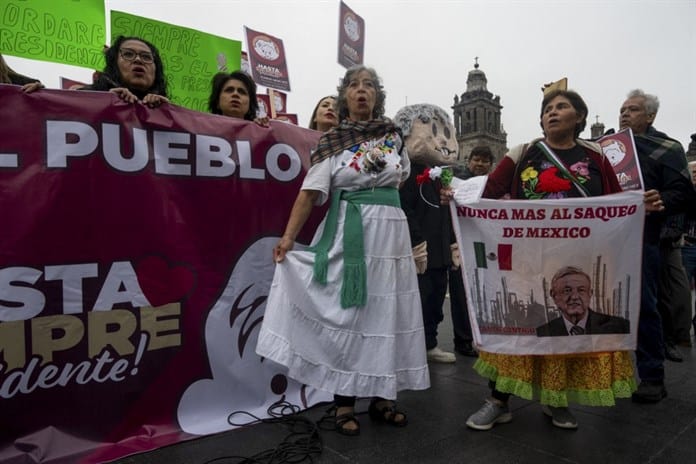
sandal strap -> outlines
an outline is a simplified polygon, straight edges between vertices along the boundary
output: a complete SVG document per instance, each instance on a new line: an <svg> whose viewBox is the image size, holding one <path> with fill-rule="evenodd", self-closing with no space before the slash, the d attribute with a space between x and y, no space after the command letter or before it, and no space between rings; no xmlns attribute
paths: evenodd
<svg viewBox="0 0 696 464"><path fill-rule="evenodd" d="M335 422L337 426L341 427L346 424L350 422L354 422L355 424L359 426L359 423L354 413L346 413L339 415L335 416Z"/></svg>

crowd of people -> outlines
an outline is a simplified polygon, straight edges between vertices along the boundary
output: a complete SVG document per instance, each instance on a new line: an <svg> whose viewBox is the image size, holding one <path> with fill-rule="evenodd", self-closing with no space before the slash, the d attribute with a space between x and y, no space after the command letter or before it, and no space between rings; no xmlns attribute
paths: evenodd
<svg viewBox="0 0 696 464"><path fill-rule="evenodd" d="M631 352L623 351L558 355L507 355L474 346L461 269L453 265L449 252L454 238L450 233L450 216L438 213L432 234L425 234L423 240L435 240L444 230L442 265L431 255L429 285L441 288L425 298L421 266L404 210L399 190L414 174L400 129L385 115L385 91L375 70L361 65L347 69L335 94L319 99L308 126L322 133L283 233L272 253L276 266L256 349L258 354L287 367L290 378L334 394L335 431L351 437L361 433L355 410L356 398L369 396L369 418L398 428L408 424L407 414L396 405L398 391L427 389L430 385L428 362L456 362L455 355L438 349L433 327L442 319L442 297L448 285L457 353L477 358L473 368L489 381L491 393L479 410L470 415L465 424L480 431L511 421L510 396L538 400L554 426L570 430L579 426L568 405L612 406L620 397L639 402L658 402L668 394L664 385L664 359L681 360L676 345L691 346L691 324L696 333L696 318L691 319L691 285L695 276L696 232L694 214L696 173L688 170L682 145L653 127L659 106L658 97L636 90L629 93L619 112L619 127L632 129L644 183L645 220L639 327L629 327L627 319L601 317L589 309L591 279L583 270L567 266L552 277L550 295L560 310L560 318L536 329L539 336L638 332L635 375ZM597 143L581 138L589 111L582 97L576 91L557 89L544 92L539 117L543 136L513 148L496 164L490 147L476 147L468 156L467 164L453 169L458 178L489 175L483 196L490 199L547 200L608 195L622 191L612 167ZM128 103L141 102L153 109L168 102L167 81L162 59L155 45L137 37L119 37L105 50L106 66L85 90L110 91ZM212 78L209 108L211 113L268 125L268 119L257 117L256 85L248 73L218 73ZM328 211L310 247L296 246L295 240L315 206L329 202ZM529 171L538 174L560 167L568 188L545 192L529 186ZM0 82L21 85L25 92L35 92L44 87L39 81L12 71L0 55ZM453 189L432 187L431 200L445 205L452 199ZM433 312L440 318L431 322Z"/></svg>

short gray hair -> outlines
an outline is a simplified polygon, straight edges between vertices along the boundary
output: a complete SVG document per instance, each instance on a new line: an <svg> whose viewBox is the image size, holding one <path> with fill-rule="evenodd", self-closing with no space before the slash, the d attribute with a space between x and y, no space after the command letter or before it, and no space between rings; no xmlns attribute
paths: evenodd
<svg viewBox="0 0 696 464"><path fill-rule="evenodd" d="M658 111L659 107L659 100L657 96L650 94L645 93L642 89L634 89L628 93L627 98L643 98L645 101L645 108L646 112L650 115L656 115Z"/></svg>
<svg viewBox="0 0 696 464"><path fill-rule="evenodd" d="M417 117L424 123L428 123L431 119L436 118L440 119L445 124L449 124L450 120L449 115L441 108L435 105L429 104L416 104L404 107L399 110L394 117L394 124L401 129L404 137L409 137L411 127L413 122Z"/></svg>
<svg viewBox="0 0 696 464"><path fill-rule="evenodd" d="M338 91L336 106L339 122L344 120L349 115L347 106L346 93L351 79L362 71L366 71L370 76L374 84L376 92L376 98L375 105L373 109L372 119L379 119L384 118L386 94L376 71L372 68L362 65L355 65L347 70L337 89Z"/></svg>

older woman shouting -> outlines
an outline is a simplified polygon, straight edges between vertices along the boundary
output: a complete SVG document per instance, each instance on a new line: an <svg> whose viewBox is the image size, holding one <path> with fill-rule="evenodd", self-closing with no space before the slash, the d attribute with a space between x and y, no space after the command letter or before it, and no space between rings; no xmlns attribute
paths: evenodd
<svg viewBox="0 0 696 464"><path fill-rule="evenodd" d="M400 206L398 187L409 175L410 166L407 154L401 150L402 140L394 125L384 117L385 94L374 69L359 66L348 69L338 89L337 111L340 124L323 135L311 159L312 163L291 212L285 232L273 251L277 264L256 353L288 367L290 377L311 386L333 393L336 404L335 431L345 435L358 435L360 430L354 410L356 396L373 398L369 406L369 417L374 421L396 426L407 425L406 414L395 409L396 392L406 389L424 389L429 387L429 374L426 360L422 319L415 266L412 255L407 220ZM314 204L324 203L331 196L331 205L324 222L317 232L312 247L306 251L293 250L295 238L307 219Z"/></svg>

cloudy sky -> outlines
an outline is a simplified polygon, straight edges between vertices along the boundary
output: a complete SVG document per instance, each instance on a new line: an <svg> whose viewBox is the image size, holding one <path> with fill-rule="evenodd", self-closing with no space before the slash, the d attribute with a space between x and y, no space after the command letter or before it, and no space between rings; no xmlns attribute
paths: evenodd
<svg viewBox="0 0 696 464"><path fill-rule="evenodd" d="M347 5L366 21L365 63L379 71L387 93L387 115L392 115L405 104L429 102L442 107L450 113L454 95L466 91L466 79L476 56L488 79L488 90L501 97L503 126L508 134L508 147L539 136L540 85L567 76L570 88L577 90L587 101L591 116L584 136L589 137L589 125L597 118L608 127L617 127L618 110L628 91L636 87L659 96L662 105L654 125L686 145L696 130L696 0L346 0ZM106 9L124 11L242 41L245 51L244 26L282 38L286 50L292 90L288 98L289 111L298 113L301 125L306 126L317 99L333 92L345 70L336 62L339 0L106 0ZM59 87L58 75L88 81L92 72L84 69L7 57L7 62L19 72L40 78L48 87Z"/></svg>

